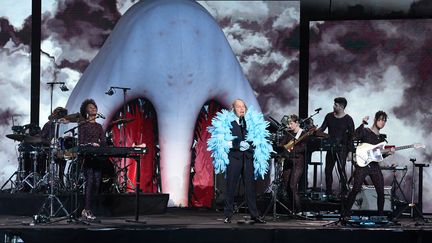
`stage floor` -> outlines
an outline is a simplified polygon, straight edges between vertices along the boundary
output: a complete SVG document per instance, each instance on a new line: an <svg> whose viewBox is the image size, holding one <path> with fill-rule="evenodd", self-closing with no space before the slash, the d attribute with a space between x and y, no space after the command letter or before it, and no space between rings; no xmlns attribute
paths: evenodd
<svg viewBox="0 0 432 243"><path fill-rule="evenodd" d="M313 242L328 243L347 242L351 243L358 242L390 242L394 243L403 242L432 242L432 224L417 222L410 218L400 218L398 223L372 227L360 226L356 227L330 224L333 220L301 219L295 219L286 216L282 216L274 221L272 215L266 216L267 224L238 224L237 221L243 221L245 214L236 214L231 224L223 224L223 213L205 209L189 209L169 208L165 214L139 216L139 222L134 222L135 216L115 217L99 217L100 222L91 222L85 223L75 221L69 222L64 218L52 218L51 222L32 224L32 217L20 216L0 216L0 233L8 235L10 240L13 235L18 236L25 242L153 242L215 242L219 243L226 242Z"/></svg>

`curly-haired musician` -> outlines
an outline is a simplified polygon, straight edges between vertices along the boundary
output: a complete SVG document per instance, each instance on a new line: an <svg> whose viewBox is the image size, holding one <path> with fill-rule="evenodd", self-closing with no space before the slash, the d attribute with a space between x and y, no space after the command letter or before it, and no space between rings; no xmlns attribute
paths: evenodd
<svg viewBox="0 0 432 243"><path fill-rule="evenodd" d="M105 145L105 138L102 126L96 122L98 107L93 99L87 99L81 104L80 113L83 118L86 120L80 124L78 132L78 141L81 147L84 145L97 147ZM92 210L96 196L99 192L102 174L101 169L101 163L104 161L94 157L85 157L83 166L84 166L86 180L85 189L85 204L82 213L82 217L93 221L96 218L93 213Z"/></svg>

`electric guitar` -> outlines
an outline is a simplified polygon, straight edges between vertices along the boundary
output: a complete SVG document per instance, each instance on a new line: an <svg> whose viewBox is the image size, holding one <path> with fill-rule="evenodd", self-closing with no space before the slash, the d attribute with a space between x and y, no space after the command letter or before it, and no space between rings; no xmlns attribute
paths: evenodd
<svg viewBox="0 0 432 243"><path fill-rule="evenodd" d="M384 142L374 145L367 143L363 143L358 146L357 145L355 159L356 157L356 164L361 167L366 167L369 163L374 162L380 162L384 159L382 155L389 152L393 149L395 151L412 148L418 149L421 148L425 148L425 145L417 143L415 144L409 145L390 148L385 148L386 142Z"/></svg>
<svg viewBox="0 0 432 243"><path fill-rule="evenodd" d="M294 147L296 145L301 142L306 138L315 132L318 129L315 127L311 127L306 133L298 138L299 139L294 140L294 139L289 141L287 144L283 145L286 150L291 151Z"/></svg>

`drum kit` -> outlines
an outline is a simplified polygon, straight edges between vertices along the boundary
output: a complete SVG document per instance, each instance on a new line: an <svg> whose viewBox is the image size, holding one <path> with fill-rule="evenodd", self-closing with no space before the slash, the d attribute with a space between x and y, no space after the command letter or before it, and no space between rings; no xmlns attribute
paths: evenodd
<svg viewBox="0 0 432 243"><path fill-rule="evenodd" d="M70 192L83 187L84 179L80 169L80 164L76 154L72 153L70 149L78 145L76 136L69 136L59 137L55 136L51 139L46 138L41 135L41 130L39 126L32 124L28 124L23 126L12 126L13 134L7 134L6 137L20 143L17 145L18 155L18 168L3 185L1 191L10 183L10 193L24 192L31 193L47 193L50 188L50 176L52 175L56 192ZM62 121L66 120L70 122L80 122L79 113L64 116ZM58 125L62 123L60 120L53 120L50 124L57 129Z"/></svg>
<svg viewBox="0 0 432 243"><path fill-rule="evenodd" d="M42 132L39 126L33 124L29 124L22 126L12 126L13 133L5 136L18 143L18 168L1 187L0 190L10 189L10 193L49 193L52 186L56 193L62 193L83 192L85 179L82 167L83 163L74 150L78 145L76 129L71 129L65 132L71 132L71 135L59 136L48 136L53 138L49 139L42 137ZM126 191L124 181L120 180L120 174L126 174L125 169L120 167L118 161L114 160L103 169L103 181L101 186L104 191L108 192L112 191L117 192L121 192ZM51 121L51 134L58 134L58 127L66 121L72 123L80 123L82 119L79 112L63 116L63 118ZM135 119L128 118L116 120L111 123L110 127L131 122ZM111 132L107 131L107 145L113 145ZM51 175L54 183L51 186Z"/></svg>

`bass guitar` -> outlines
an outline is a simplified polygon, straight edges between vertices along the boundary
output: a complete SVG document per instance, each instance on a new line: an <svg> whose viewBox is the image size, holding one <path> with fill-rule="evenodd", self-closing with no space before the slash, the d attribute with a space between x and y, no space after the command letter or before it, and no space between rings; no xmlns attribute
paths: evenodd
<svg viewBox="0 0 432 243"><path fill-rule="evenodd" d="M283 145L286 150L291 151L294 147L296 145L301 142L316 131L318 129L315 127L311 127L305 134L301 136L298 139L294 140L294 139L289 141L287 144Z"/></svg>

